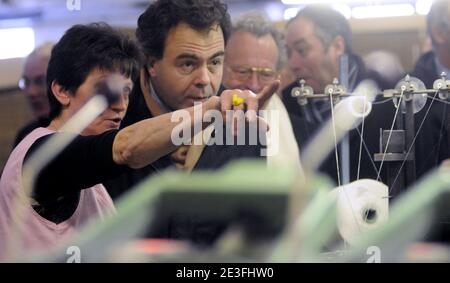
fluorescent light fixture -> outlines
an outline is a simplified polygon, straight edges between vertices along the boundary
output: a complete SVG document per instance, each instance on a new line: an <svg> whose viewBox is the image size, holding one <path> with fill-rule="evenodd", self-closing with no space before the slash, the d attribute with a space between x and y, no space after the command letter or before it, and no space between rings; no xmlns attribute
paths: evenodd
<svg viewBox="0 0 450 283"><path fill-rule="evenodd" d="M283 18L284 10L284 6L278 3L268 3L264 8L265 12L271 21L278 21Z"/></svg>
<svg viewBox="0 0 450 283"><path fill-rule="evenodd" d="M343 4L334 4L336 5L332 5L332 8L337 11L341 13L346 19L350 19L352 15L352 8L351 10L350 6Z"/></svg>
<svg viewBox="0 0 450 283"><path fill-rule="evenodd" d="M431 8L433 1L431 0L418 0L416 3L415 8L416 6L416 13L420 15L427 15L429 12Z"/></svg>
<svg viewBox="0 0 450 283"><path fill-rule="evenodd" d="M352 14L353 18L360 19L371 18L388 17L409 16L415 14L415 9L413 5L409 4L393 4L391 5L382 5L364 6L354 7L352 10Z"/></svg>
<svg viewBox="0 0 450 283"><path fill-rule="evenodd" d="M359 0L343 0L339 1L333 0L281 0L282 3L288 5L300 5L319 4L334 4L337 2L349 4L350 3L360 3L363 1Z"/></svg>
<svg viewBox="0 0 450 283"><path fill-rule="evenodd" d="M284 19L286 20L290 20L288 19L294 18L300 9L301 8L287 8L286 10L285 8L284 15Z"/></svg>
<svg viewBox="0 0 450 283"><path fill-rule="evenodd" d="M35 47L35 37L34 32L32 28L10 28L8 29L0 29L0 38L2 39L2 43L0 45L0 60L3 59L17 58L24 57L31 53Z"/></svg>
<svg viewBox="0 0 450 283"><path fill-rule="evenodd" d="M337 5L333 5L332 8L342 14L345 18L349 19L351 17L352 13L352 12L351 8L347 5L339 4L335 4ZM301 8L288 8L284 10L284 19L287 20L288 20L296 16L296 15Z"/></svg>

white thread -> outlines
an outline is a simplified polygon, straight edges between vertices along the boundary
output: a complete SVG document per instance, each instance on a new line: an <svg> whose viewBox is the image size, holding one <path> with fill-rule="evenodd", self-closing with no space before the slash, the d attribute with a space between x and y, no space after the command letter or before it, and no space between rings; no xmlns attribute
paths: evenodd
<svg viewBox="0 0 450 283"><path fill-rule="evenodd" d="M332 95L330 92L330 95L331 113L333 128L334 139L335 147L335 156L336 160L337 172L338 186L341 186L340 176L339 159L337 145L337 140L336 129L334 112L333 107L333 102Z"/></svg>
<svg viewBox="0 0 450 283"><path fill-rule="evenodd" d="M434 100L438 93L438 91L437 90L432 101L430 104L424 117L422 120L418 130L417 131L409 148L406 154L406 158L403 161L397 174L395 179L394 180L393 185L396 182L399 176L401 171L407 160L407 158L410 152L415 144L415 142L426 119L433 104ZM390 188L389 193L391 192L392 188Z"/></svg>
<svg viewBox="0 0 450 283"><path fill-rule="evenodd" d="M359 180L360 176L360 170L362 154L362 145L363 141L364 127L365 116L363 116L362 122L362 126L361 130L360 139L359 158L358 161L357 176L357 180ZM364 96L364 106L363 111L365 114L366 108L366 101L367 97ZM358 132L359 134L359 131Z"/></svg>

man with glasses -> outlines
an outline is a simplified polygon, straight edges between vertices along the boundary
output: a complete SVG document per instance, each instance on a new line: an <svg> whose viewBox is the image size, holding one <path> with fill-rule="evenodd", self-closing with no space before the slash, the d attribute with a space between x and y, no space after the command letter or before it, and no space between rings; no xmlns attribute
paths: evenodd
<svg viewBox="0 0 450 283"><path fill-rule="evenodd" d="M265 84L274 80L278 77L278 72L270 68L251 67L242 65L242 66L229 67L228 71L232 74L232 78L240 82L248 82L253 83L257 86L260 85Z"/></svg>
<svg viewBox="0 0 450 283"><path fill-rule="evenodd" d="M281 34L263 15L256 13L249 13L242 16L233 26L225 51L224 72L222 84L226 89L248 89L255 93L259 93L263 88L279 78L279 74L284 65L285 61L284 42ZM268 115L269 129L277 129L278 133L270 142L268 146L277 147L277 152L272 156L268 156L267 161L269 165L285 164L288 162L296 167L300 170L299 151L288 114L280 98L275 94L268 101L262 110L272 111L277 117L277 119L270 119L272 115Z"/></svg>
<svg viewBox="0 0 450 283"><path fill-rule="evenodd" d="M14 147L35 128L48 126L50 121L48 118L49 108L49 104L47 96L46 76L47 68L53 44L47 43L36 48L27 58L24 65L22 77L19 81L19 87L23 92L29 103L35 119L19 130L14 143Z"/></svg>

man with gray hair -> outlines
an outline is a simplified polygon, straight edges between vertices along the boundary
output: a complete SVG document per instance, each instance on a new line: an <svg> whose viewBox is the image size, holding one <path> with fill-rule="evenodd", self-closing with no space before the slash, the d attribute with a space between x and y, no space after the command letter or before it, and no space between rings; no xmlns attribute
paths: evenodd
<svg viewBox="0 0 450 283"><path fill-rule="evenodd" d="M26 58L21 79L19 81L19 86L23 91L31 107L35 119L23 127L19 130L14 143L15 146L34 129L40 127L46 127L50 121L48 118L49 108L49 104L47 96L46 76L47 68L53 45L52 43L46 43L36 48L27 58Z"/></svg>
<svg viewBox="0 0 450 283"><path fill-rule="evenodd" d="M272 66L266 70L249 70L251 75L256 74L266 75L263 77L277 77L279 72L284 66L286 62L286 58L283 35L281 33L264 15L258 12L252 12L243 15L234 23L226 51L226 62L235 59L234 53L245 52L249 52L248 56L257 53L258 59L255 55L253 60L270 60L272 64L268 64ZM248 44L244 45L247 38L252 38L258 43L256 47L252 45ZM228 81L232 69L226 69L233 66L225 66L225 75ZM266 49L270 49L270 54L258 54L262 51L268 51L266 50L261 50L257 47L262 47ZM252 48L241 48L244 46L252 46ZM269 58L265 56L263 55L269 55Z"/></svg>
<svg viewBox="0 0 450 283"><path fill-rule="evenodd" d="M269 20L263 15L257 12L252 12L241 16L233 26L225 51L224 72L222 84L226 89L248 89L255 93L259 93L262 89L275 81L278 77L285 63L285 54L283 36ZM270 111L269 115L266 117L269 124L269 128L276 132L272 135L268 133L267 138L269 142L268 147L268 151L275 154L267 156L267 162L269 166L273 165L276 166L288 164L295 166L300 171L299 149L295 138L289 116L279 96L273 95L264 106L262 110Z"/></svg>

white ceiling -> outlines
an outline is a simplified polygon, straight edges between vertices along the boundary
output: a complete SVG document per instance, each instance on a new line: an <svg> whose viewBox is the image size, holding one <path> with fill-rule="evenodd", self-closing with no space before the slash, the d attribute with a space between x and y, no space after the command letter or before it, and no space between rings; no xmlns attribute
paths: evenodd
<svg viewBox="0 0 450 283"><path fill-rule="evenodd" d="M98 21L105 21L113 25L122 25L134 27L136 23L137 16L146 8L151 1L149 0L0 0L0 28L7 26L31 25L34 27L42 25L65 26L69 26L75 23L84 23ZM234 17L246 11L253 10L257 10L265 12L271 19L277 21L283 19L283 15L285 8L297 6L281 4L282 0L221 0L228 4L230 13ZM358 0L327 1L333 4L341 2L350 3L351 6L372 3L381 3L406 2L415 3L417 0L380 0L376 1ZM80 3L80 10L71 10L67 7L72 3ZM325 0L312 0L308 2L326 2ZM27 20L18 21L17 18L27 18ZM303 0L304 3L309 1ZM12 21L7 19L15 19Z"/></svg>
<svg viewBox="0 0 450 283"><path fill-rule="evenodd" d="M151 1L149 0L0 0L0 29L4 28L19 27L33 27L36 39L36 46L46 41L56 41L63 33L66 29L75 24L83 24L94 22L103 21L115 26L134 28L138 17L145 9ZM234 18L245 12L252 10L257 10L266 13L271 20L276 21L283 20L285 9L289 7L299 7L299 5L284 5L281 0L221 0L228 4L231 16ZM356 0L352 0L351 5L366 3L409 2L414 3L417 0L380 0L376 1ZM71 3L80 3L79 10L69 9ZM331 3L348 2L351 0L340 0L338 1L328 1Z"/></svg>
<svg viewBox="0 0 450 283"><path fill-rule="evenodd" d="M102 20L110 22L111 21L121 23L135 24L136 18L148 5L151 1L139 0L47 0L1 0L0 9L0 25L10 24L12 23L1 23L9 19L15 19L27 16L27 18L32 19L33 24L68 22L89 22ZM235 0L222 0L229 5L230 12L234 15L247 10L257 9L260 10L273 10L275 6L283 7L279 0L247 0L243 1ZM79 2L79 10L75 9L71 10L67 7L76 7Z"/></svg>

